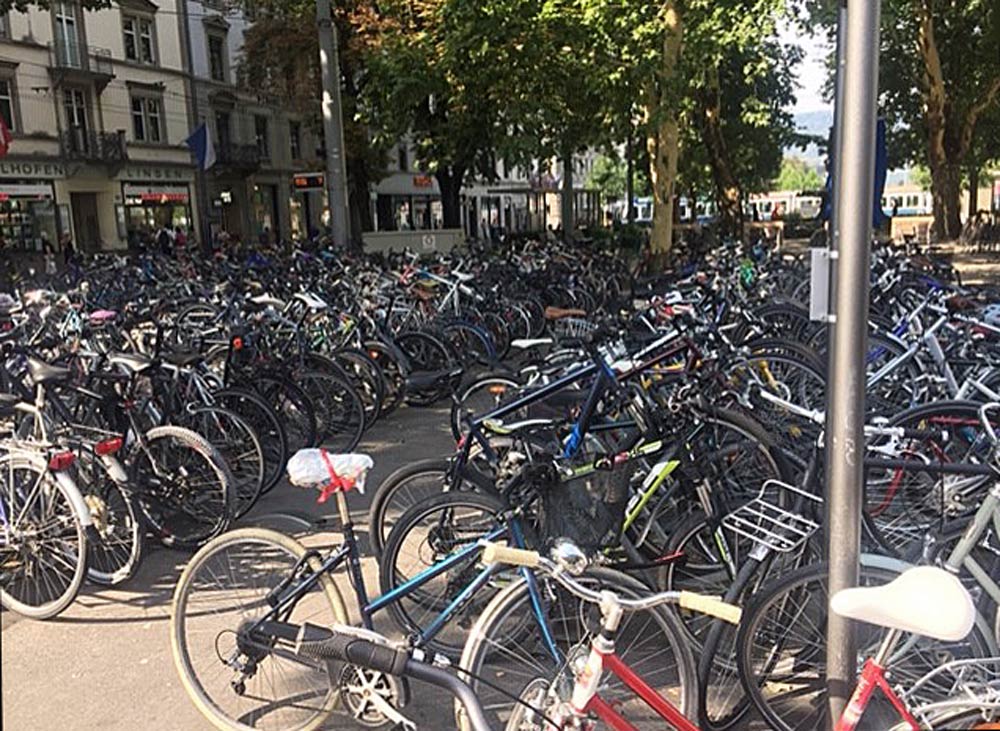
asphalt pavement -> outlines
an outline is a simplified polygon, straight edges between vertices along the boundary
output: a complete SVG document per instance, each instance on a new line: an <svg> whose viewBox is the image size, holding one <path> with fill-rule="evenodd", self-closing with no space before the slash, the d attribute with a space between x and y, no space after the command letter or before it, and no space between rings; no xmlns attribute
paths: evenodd
<svg viewBox="0 0 1000 731"><path fill-rule="evenodd" d="M85 584L76 602L59 617L46 622L35 622L6 611L1 614L0 655L2 662L3 731L210 731L213 727L195 709L182 687L175 670L169 643L169 616L172 591L190 554L151 546L136 576L124 585L111 589ZM446 408L412 409L404 407L373 426L358 449L371 455L376 463L368 481L368 495L352 494L348 500L362 540L365 536L368 507L373 490L386 475L409 461L448 454L454 449ZM333 500L320 507L315 501L317 495L282 483L260 501L247 519L285 510L319 517L336 513ZM450 699L423 688L415 690L405 714L428 731L451 727ZM370 593L377 592L377 573L373 559L363 562ZM331 717L329 730L362 728L342 716ZM393 627L386 617L376 627L391 634ZM315 537L329 545L337 541L336 534ZM340 585L349 607L349 586Z"/></svg>

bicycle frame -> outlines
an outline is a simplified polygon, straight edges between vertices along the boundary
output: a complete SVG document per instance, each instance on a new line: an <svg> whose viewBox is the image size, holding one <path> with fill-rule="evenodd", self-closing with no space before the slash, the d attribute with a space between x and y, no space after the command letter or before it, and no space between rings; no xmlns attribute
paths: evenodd
<svg viewBox="0 0 1000 731"><path fill-rule="evenodd" d="M834 726L834 731L855 731L873 697L876 690L880 690L911 731L920 731L920 725L886 679L886 670L877 659L868 658L863 666L857 685L847 706ZM883 645L883 650L894 641L896 632L892 632Z"/></svg>

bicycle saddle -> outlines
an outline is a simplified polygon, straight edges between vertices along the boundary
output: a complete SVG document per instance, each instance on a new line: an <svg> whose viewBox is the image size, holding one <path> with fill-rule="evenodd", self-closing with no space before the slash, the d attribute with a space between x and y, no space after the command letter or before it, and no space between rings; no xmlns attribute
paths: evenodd
<svg viewBox="0 0 1000 731"><path fill-rule="evenodd" d="M516 339L511 341L511 347L524 350L543 345L551 345L554 341L550 338L540 338L532 339Z"/></svg>
<svg viewBox="0 0 1000 731"><path fill-rule="evenodd" d="M109 362L116 365L120 365L133 372L140 373L150 368L154 365L154 361L144 356L132 353L114 353L109 358Z"/></svg>
<svg viewBox="0 0 1000 731"><path fill-rule="evenodd" d="M544 313L545 320L556 320L571 317L586 317L586 311L579 309L567 309L551 306L545 308Z"/></svg>
<svg viewBox="0 0 1000 731"><path fill-rule="evenodd" d="M204 355L198 352L169 352L161 356L164 362L177 367L185 368L193 366L204 360Z"/></svg>
<svg viewBox="0 0 1000 731"><path fill-rule="evenodd" d="M462 374L462 369L457 367L455 368L430 371L416 371L408 375L406 379L407 388L418 390L441 387Z"/></svg>
<svg viewBox="0 0 1000 731"><path fill-rule="evenodd" d="M67 368L51 365L31 356L28 360L28 372L33 383L39 384L63 381L67 380L72 376L72 371Z"/></svg>
<svg viewBox="0 0 1000 731"><path fill-rule="evenodd" d="M972 598L956 576L940 568L929 566L918 566L907 570L891 582L882 586L851 588L840 591L832 597L830 604L833 612L844 617L945 641L957 641L965 638L971 630L975 621L976 611Z"/></svg>
<svg viewBox="0 0 1000 731"><path fill-rule="evenodd" d="M262 294L249 298L249 302L260 308L272 307L279 310L284 308L285 304L282 300L267 294Z"/></svg>

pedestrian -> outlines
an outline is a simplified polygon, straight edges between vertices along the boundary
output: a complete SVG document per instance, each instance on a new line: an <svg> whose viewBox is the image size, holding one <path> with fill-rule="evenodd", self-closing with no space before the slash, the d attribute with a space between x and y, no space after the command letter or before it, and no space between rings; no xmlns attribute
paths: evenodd
<svg viewBox="0 0 1000 731"><path fill-rule="evenodd" d="M184 252L188 242L188 237L181 226L176 226L174 230L174 239L175 247L178 252Z"/></svg>
<svg viewBox="0 0 1000 731"><path fill-rule="evenodd" d="M156 243L159 253L164 256L171 256L173 243L171 233L168 227L164 225L159 230L156 237Z"/></svg>
<svg viewBox="0 0 1000 731"><path fill-rule="evenodd" d="M68 268L76 263L77 255L76 248L73 242L70 232L64 232L60 239L60 247L63 253L64 263Z"/></svg>
<svg viewBox="0 0 1000 731"><path fill-rule="evenodd" d="M757 203L751 203L751 217L753 222L760 222L760 212Z"/></svg>
<svg viewBox="0 0 1000 731"><path fill-rule="evenodd" d="M57 272L55 254L55 250L48 236L47 232L43 230L40 235L41 239L41 243L44 262L44 270L46 275L50 277L54 276Z"/></svg>

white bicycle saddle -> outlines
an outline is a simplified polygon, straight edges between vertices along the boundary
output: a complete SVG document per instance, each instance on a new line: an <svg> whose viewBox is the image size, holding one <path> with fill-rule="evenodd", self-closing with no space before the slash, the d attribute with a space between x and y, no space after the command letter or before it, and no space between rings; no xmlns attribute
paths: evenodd
<svg viewBox="0 0 1000 731"><path fill-rule="evenodd" d="M895 629L945 641L957 641L966 637L974 625L976 612L972 598L956 576L940 568L929 566L918 566L907 570L891 582L882 586L845 589L834 595L830 602L832 611L842 616L880 626Z"/></svg>

